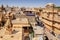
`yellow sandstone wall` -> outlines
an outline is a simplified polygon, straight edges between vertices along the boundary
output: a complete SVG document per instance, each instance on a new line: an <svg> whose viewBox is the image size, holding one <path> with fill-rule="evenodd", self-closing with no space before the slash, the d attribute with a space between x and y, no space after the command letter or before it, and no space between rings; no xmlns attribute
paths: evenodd
<svg viewBox="0 0 60 40"><path fill-rule="evenodd" d="M50 31L52 28L52 23L53 25L53 29L54 27L53 31L57 34L60 34L60 16L59 15L60 13L56 12L52 13L53 12L43 12L39 15L41 15L43 23L44 23L45 27L49 29ZM54 21L54 24L51 22ZM53 16L54 14L54 18L53 20ZM47 9L47 11L48 11L48 10Z"/></svg>

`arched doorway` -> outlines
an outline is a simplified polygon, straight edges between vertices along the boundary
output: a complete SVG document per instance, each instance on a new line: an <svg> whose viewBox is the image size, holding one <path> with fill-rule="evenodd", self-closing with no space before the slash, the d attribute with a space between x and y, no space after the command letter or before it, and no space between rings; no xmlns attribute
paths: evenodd
<svg viewBox="0 0 60 40"><path fill-rule="evenodd" d="M24 40L31 40L34 36L34 32L32 27L23 27L24 31L23 30L24 33L23 34Z"/></svg>

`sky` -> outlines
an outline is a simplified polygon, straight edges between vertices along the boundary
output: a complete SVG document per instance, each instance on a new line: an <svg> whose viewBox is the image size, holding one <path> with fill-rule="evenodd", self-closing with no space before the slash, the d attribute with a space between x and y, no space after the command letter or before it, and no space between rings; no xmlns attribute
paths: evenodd
<svg viewBox="0 0 60 40"><path fill-rule="evenodd" d="M60 6L60 0L0 0L0 5L3 5L1 4L6 5L13 6L26 7L46 7L44 6L48 3L53 3L57 6Z"/></svg>

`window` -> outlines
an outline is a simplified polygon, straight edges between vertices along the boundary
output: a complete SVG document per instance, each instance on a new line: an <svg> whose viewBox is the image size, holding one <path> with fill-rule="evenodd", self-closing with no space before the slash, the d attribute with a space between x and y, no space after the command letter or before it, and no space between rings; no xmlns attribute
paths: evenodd
<svg viewBox="0 0 60 40"><path fill-rule="evenodd" d="M50 14L51 13L47 13L47 17L49 18Z"/></svg>
<svg viewBox="0 0 60 40"><path fill-rule="evenodd" d="M58 17L60 17L60 13L58 13Z"/></svg>

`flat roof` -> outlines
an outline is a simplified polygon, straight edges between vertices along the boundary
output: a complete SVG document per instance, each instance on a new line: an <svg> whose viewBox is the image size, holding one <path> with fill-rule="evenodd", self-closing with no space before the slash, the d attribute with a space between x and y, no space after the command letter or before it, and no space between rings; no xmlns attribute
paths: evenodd
<svg viewBox="0 0 60 40"><path fill-rule="evenodd" d="M27 18L17 18L16 20L12 20L13 25L15 22L16 24L23 23L28 23L28 22Z"/></svg>

